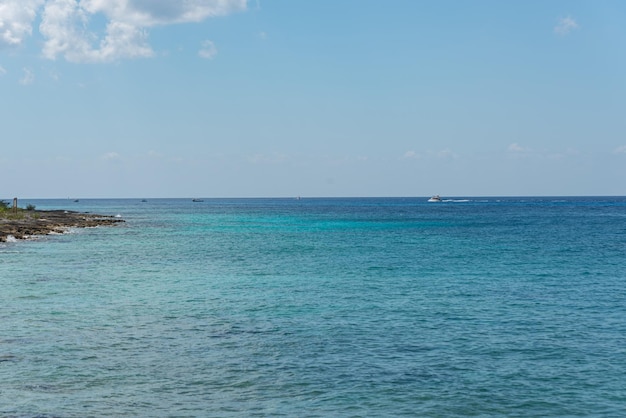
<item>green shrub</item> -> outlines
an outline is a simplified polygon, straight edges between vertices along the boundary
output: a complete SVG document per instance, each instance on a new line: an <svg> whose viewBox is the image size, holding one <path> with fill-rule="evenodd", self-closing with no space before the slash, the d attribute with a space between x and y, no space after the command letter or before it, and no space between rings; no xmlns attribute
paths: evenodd
<svg viewBox="0 0 626 418"><path fill-rule="evenodd" d="M36 205L28 204L26 208L27 211L34 211L36 207L34 206Z"/></svg>

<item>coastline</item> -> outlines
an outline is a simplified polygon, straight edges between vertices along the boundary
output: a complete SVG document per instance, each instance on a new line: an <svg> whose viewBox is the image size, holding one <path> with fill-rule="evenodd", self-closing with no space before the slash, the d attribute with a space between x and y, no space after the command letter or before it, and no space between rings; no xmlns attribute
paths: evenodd
<svg viewBox="0 0 626 418"><path fill-rule="evenodd" d="M125 221L114 216L85 213L63 210L20 210L15 217L8 212L0 213L0 242L7 242L11 236L15 239L26 239L32 236L43 235L48 235L54 233L62 233L68 228L74 227L83 228L101 226L111 226Z"/></svg>

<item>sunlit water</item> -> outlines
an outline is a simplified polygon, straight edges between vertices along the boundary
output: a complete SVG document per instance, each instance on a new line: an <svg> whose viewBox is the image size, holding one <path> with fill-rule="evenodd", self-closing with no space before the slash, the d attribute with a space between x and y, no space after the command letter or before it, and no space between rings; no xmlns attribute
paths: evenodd
<svg viewBox="0 0 626 418"><path fill-rule="evenodd" d="M386 416L622 416L626 410L626 198L508 199L489 198L427 204L425 199L401 199L281 199L131 200L31 201L38 209L61 208L122 216L127 222L119 226L89 229L27 241L0 244L0 417L53 417Z"/></svg>

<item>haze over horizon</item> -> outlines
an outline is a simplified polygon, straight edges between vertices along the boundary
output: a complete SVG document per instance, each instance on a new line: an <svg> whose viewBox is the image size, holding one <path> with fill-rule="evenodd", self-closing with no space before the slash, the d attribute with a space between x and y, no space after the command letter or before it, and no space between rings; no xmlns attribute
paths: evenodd
<svg viewBox="0 0 626 418"><path fill-rule="evenodd" d="M19 198L293 197L482 196L624 196L626 187L626 3L618 1L426 2L409 0L377 1L198 0L182 3L165 0L0 0L0 168L0 199Z"/></svg>

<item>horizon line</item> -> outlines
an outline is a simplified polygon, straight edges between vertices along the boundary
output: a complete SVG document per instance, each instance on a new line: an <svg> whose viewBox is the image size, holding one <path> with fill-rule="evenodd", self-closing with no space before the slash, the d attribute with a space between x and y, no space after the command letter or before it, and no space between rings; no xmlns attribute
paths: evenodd
<svg viewBox="0 0 626 418"><path fill-rule="evenodd" d="M382 196L334 196L312 195L311 196L301 195L289 196L171 196L167 197L161 196L108 197L107 196L95 197L83 197L79 196L69 197L17 197L18 200L68 200L73 201L82 199L85 200L131 200L154 199L187 199L191 200L196 199L385 199L428 199L433 195ZM626 195L611 194L605 195L554 195L550 194L526 195L439 195L443 198L584 198L617 198L622 197L626 198ZM0 201L5 200L13 201L13 198L0 198Z"/></svg>

